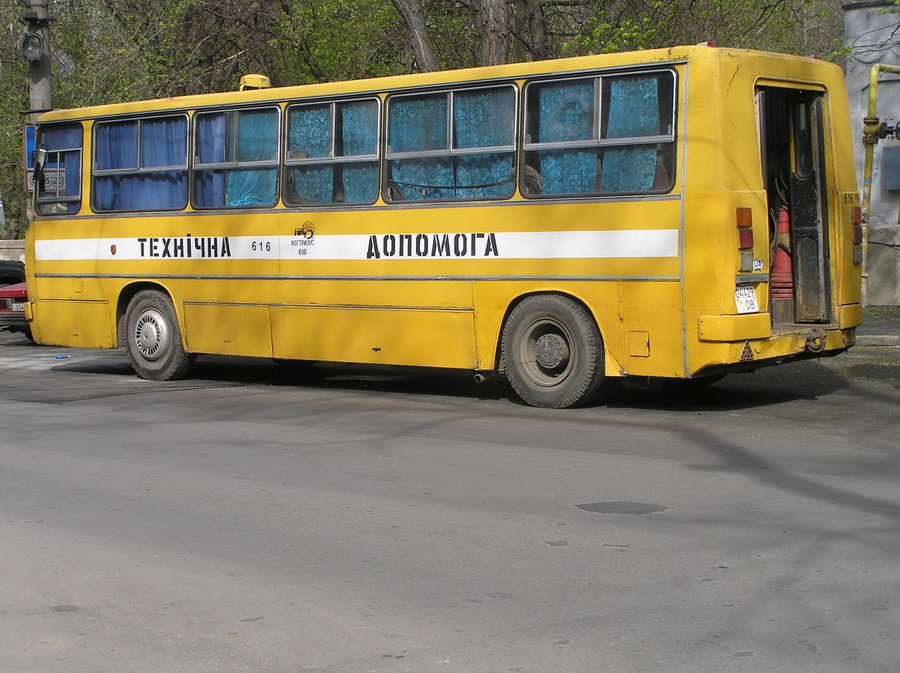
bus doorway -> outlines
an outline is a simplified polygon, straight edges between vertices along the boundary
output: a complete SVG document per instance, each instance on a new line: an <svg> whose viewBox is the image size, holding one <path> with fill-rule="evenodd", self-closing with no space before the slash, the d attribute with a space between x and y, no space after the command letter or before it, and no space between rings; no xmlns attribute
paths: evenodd
<svg viewBox="0 0 900 673"><path fill-rule="evenodd" d="M824 324L832 322L829 270L828 219L825 178L823 96L820 92L774 87L759 87L757 91L759 106L763 169L769 211L770 249L770 307L774 331L804 324Z"/></svg>

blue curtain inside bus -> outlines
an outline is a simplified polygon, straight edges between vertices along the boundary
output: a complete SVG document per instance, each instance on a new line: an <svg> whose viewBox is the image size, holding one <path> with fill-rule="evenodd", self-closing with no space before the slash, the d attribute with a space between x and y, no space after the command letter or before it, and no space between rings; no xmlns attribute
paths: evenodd
<svg viewBox="0 0 900 673"><path fill-rule="evenodd" d="M515 95L511 87L458 92L453 99L452 140L447 128L449 94L398 98L391 101L388 143L394 153L445 150L446 156L412 157L389 161L390 179L401 200L421 200L455 198L506 198L512 194L514 164L512 150L515 121ZM488 152L481 154L451 154L453 150L482 148L510 148L505 152Z"/></svg>
<svg viewBox="0 0 900 673"><path fill-rule="evenodd" d="M80 200L81 166L82 133L81 124L41 127L41 135L38 142L48 150L45 169L47 174L61 170L65 176L64 186L58 195L66 201L54 207L53 212L61 210L66 213L76 213L80 208ZM48 192L39 192L37 197L47 199L57 196L56 188ZM42 212L49 212L46 207L40 206Z"/></svg>
<svg viewBox="0 0 900 673"><path fill-rule="evenodd" d="M420 152L432 150L448 150L447 123L447 94L436 94L425 96L403 96L392 100L389 110L389 145L393 153Z"/></svg>
<svg viewBox="0 0 900 673"><path fill-rule="evenodd" d="M340 151L336 151L336 155L351 156L374 156L377 151L378 129L378 104L374 101L362 101L338 105L339 122L338 126L341 130L340 137L342 144Z"/></svg>
<svg viewBox="0 0 900 673"><path fill-rule="evenodd" d="M647 75L624 78L609 79L609 101L607 121L603 129L603 138L632 138L660 134L658 75ZM656 172L657 152L656 144L635 147L610 149L603 153L601 190L605 192L621 192L644 191L652 189Z"/></svg>
<svg viewBox="0 0 900 673"><path fill-rule="evenodd" d="M239 116L236 159L239 163L265 161L278 162L278 114L276 110L240 111ZM275 204L277 197L277 167L265 168L239 168L228 171L226 178L226 207L270 206Z"/></svg>
<svg viewBox="0 0 900 673"><path fill-rule="evenodd" d="M515 141L515 92L510 86L501 88L461 92L454 95L454 149L490 148L504 148L506 152L496 152L457 156L455 163L455 176L456 196L460 198L506 198L512 195L514 188L514 158L512 152Z"/></svg>
<svg viewBox="0 0 900 673"><path fill-rule="evenodd" d="M138 169L138 125L137 121L98 124L96 130L95 164L97 171Z"/></svg>
<svg viewBox="0 0 900 673"><path fill-rule="evenodd" d="M592 78L572 81L554 82L536 86L538 120L536 137L531 137L531 142L542 143L581 141L590 142L595 141L595 80ZM540 152L541 194L579 194L596 192L597 164L596 149L557 149Z"/></svg>
<svg viewBox="0 0 900 673"><path fill-rule="evenodd" d="M225 142L226 122L225 113L197 115L195 146L198 165L224 163L225 159ZM224 172L219 170L194 170L194 197L195 205L200 208L225 206L225 181Z"/></svg>
<svg viewBox="0 0 900 673"><path fill-rule="evenodd" d="M183 116L130 122L103 124L97 126L95 158L98 171L124 171L116 175L97 175L94 182L94 206L99 211L162 210L183 209L187 203L187 120ZM148 168L167 168L171 170L147 171ZM137 140L140 133L140 146Z"/></svg>

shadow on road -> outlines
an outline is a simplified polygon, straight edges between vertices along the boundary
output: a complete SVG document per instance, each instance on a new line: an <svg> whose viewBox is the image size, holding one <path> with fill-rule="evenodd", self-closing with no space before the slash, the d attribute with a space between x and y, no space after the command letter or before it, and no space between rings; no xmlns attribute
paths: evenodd
<svg viewBox="0 0 900 673"><path fill-rule="evenodd" d="M487 400L508 400L521 405L503 378L491 375L479 384L471 373L452 370L324 363L317 363L301 368L280 365L268 359L208 356L199 358L188 380L177 382L146 382L151 386L178 383L178 387L213 385L266 385L328 390L354 390L420 396L446 396ZM689 381L644 384L636 382L614 384L604 404L611 408L632 408L692 412L702 410L735 410L775 405L800 399L813 399L839 391L850 385L844 375L817 362L805 362L748 374L734 374L710 386L699 386ZM76 361L62 360L51 366L52 371L137 378L124 355L118 357L80 358ZM892 373L896 366L867 364L857 369L866 375Z"/></svg>

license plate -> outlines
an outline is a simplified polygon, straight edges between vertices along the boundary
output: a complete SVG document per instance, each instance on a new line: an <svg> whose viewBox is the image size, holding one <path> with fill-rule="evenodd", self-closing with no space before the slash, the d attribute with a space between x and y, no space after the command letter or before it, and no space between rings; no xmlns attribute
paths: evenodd
<svg viewBox="0 0 900 673"><path fill-rule="evenodd" d="M25 310L25 305L24 303L20 303L12 302L11 305L11 310L15 312L24 312Z"/></svg>
<svg viewBox="0 0 900 673"><path fill-rule="evenodd" d="M750 286L738 286L735 290L735 303L738 314L756 313L760 311L754 287Z"/></svg>

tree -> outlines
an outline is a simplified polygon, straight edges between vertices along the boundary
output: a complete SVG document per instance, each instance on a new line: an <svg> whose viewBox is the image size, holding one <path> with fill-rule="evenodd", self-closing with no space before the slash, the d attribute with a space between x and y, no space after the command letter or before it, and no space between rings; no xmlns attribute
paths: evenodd
<svg viewBox="0 0 900 673"><path fill-rule="evenodd" d="M479 0L479 4L481 53L480 64L487 66L507 63L509 59L509 33L507 4L505 0Z"/></svg>
<svg viewBox="0 0 900 673"><path fill-rule="evenodd" d="M422 0L391 0L394 6L403 18L409 31L410 41L417 60L418 70L425 72L434 71L439 69L438 63L431 46L431 41L425 19L425 10Z"/></svg>

